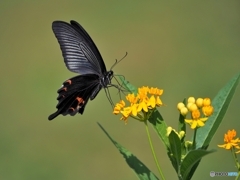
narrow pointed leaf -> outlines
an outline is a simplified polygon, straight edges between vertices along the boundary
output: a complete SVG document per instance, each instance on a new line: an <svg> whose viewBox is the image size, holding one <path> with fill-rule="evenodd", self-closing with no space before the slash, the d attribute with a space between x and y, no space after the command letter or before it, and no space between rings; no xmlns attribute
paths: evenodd
<svg viewBox="0 0 240 180"><path fill-rule="evenodd" d="M197 141L196 148L202 148L206 149L208 146L219 126L222 121L225 114L227 110L231 100L235 92L237 86L239 82L240 74L239 74L234 77L221 89L217 95L213 100L212 105L214 108L214 114L211 116L209 118L206 122L204 127L198 129L196 137Z"/></svg>
<svg viewBox="0 0 240 180"><path fill-rule="evenodd" d="M214 114L206 121L205 126L202 127L197 130L196 139L196 148L207 149L214 135L223 119L231 100L235 92L237 86L239 82L240 74L240 73L239 73L230 80L218 93L213 100L212 105L214 108ZM200 159L193 167L190 173L189 172L189 177L192 177L200 162Z"/></svg>
<svg viewBox="0 0 240 180"><path fill-rule="evenodd" d="M153 126L157 133L160 138L167 149L169 146L169 141L167 135L167 125L163 119L163 118L157 109L155 109L151 115L149 119L149 121Z"/></svg>
<svg viewBox="0 0 240 180"><path fill-rule="evenodd" d="M171 131L171 132L168 137L169 138L170 148L169 147L170 152L168 153L169 157L172 162L173 165L177 173L179 170L179 169L181 161L181 141L178 136L174 131Z"/></svg>
<svg viewBox="0 0 240 180"><path fill-rule="evenodd" d="M130 82L126 80L123 76L119 76L120 81L121 81L123 86L130 92L135 94L136 95L138 91L138 89L136 87L129 83Z"/></svg>
<svg viewBox="0 0 240 180"><path fill-rule="evenodd" d="M192 178L189 175L191 171L193 166L201 160L201 158L208 154L212 153L213 152L215 151L213 150L209 151L201 149L197 149L197 150L190 151L185 157L182 162L181 165L180 169L180 173L179 176L184 180L189 180Z"/></svg>
<svg viewBox="0 0 240 180"><path fill-rule="evenodd" d="M140 180L158 180L157 176L146 167L140 160L129 151L121 145L118 143L112 138L111 137L103 127L98 123L99 126L111 141L123 156L125 159L130 168L132 169Z"/></svg>

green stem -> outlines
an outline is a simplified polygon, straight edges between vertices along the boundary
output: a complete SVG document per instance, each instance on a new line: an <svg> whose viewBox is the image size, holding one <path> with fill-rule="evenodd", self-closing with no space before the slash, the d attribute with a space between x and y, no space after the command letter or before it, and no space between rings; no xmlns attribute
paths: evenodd
<svg viewBox="0 0 240 180"><path fill-rule="evenodd" d="M149 142L153 156L157 167L162 180L165 180L164 176L158 162L154 149L151 138L148 127L147 121L147 120L143 122L145 122L145 126Z"/></svg>
<svg viewBox="0 0 240 180"><path fill-rule="evenodd" d="M236 176L235 180L238 180L240 176L240 172L239 170L237 177Z"/></svg>
<svg viewBox="0 0 240 180"><path fill-rule="evenodd" d="M235 148L231 148L231 152L236 165L238 171L238 175L236 176L235 180L238 180L240 176L240 164L239 164L237 156L235 152Z"/></svg>
<svg viewBox="0 0 240 180"><path fill-rule="evenodd" d="M196 146L196 139L197 129L197 127L194 131L193 141L192 150L195 150Z"/></svg>

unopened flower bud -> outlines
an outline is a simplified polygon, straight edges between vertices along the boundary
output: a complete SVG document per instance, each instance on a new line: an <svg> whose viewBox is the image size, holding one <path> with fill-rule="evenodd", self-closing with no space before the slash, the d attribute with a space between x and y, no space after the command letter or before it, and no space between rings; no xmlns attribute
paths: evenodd
<svg viewBox="0 0 240 180"><path fill-rule="evenodd" d="M177 107L179 111L184 107L185 107L184 103L181 102L177 104Z"/></svg>
<svg viewBox="0 0 240 180"><path fill-rule="evenodd" d="M196 104L191 104L188 109L192 112L193 111L197 110L198 108Z"/></svg>
<svg viewBox="0 0 240 180"><path fill-rule="evenodd" d="M203 107L202 108L203 114L208 117L209 116L211 116L212 115L214 110L213 106L205 106Z"/></svg>
<svg viewBox="0 0 240 180"><path fill-rule="evenodd" d="M195 98L193 97L189 97L188 99L188 103L195 103Z"/></svg>
<svg viewBox="0 0 240 180"><path fill-rule="evenodd" d="M203 105L203 98L198 98L196 101L196 106L197 104L198 108L201 108Z"/></svg>
<svg viewBox="0 0 240 180"><path fill-rule="evenodd" d="M185 107L183 107L180 111L181 115L186 116L188 112L188 109Z"/></svg>
<svg viewBox="0 0 240 180"><path fill-rule="evenodd" d="M204 98L203 101L203 106L210 106L211 105L211 101L210 98Z"/></svg>

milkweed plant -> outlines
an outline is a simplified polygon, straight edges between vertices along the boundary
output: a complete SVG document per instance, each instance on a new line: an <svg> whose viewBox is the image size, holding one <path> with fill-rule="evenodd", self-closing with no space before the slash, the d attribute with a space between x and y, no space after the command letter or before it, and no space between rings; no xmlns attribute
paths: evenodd
<svg viewBox="0 0 240 180"><path fill-rule="evenodd" d="M179 180L190 180L193 176L202 158L216 151L217 150L208 150L208 147L213 137L221 123L235 92L235 90L239 82L240 74L238 74L229 81L218 93L212 100L210 97L202 97L198 98L192 97L184 98L183 102L176 103L176 111L179 111L178 125L178 129L167 126L167 123L159 112L160 108L166 107L161 98L164 92L162 89L144 86L139 88L136 88L124 79L120 77L124 87L129 91L125 98L120 100L114 107L113 114L117 115L121 115L120 119L126 124L132 119L141 122L145 125L150 147L159 175L156 175L128 150L113 139L99 123L99 125L126 160L129 167L133 169L139 179L144 180L153 180L160 179L165 180L164 173L161 169L161 165L157 157L149 131L149 125L150 123L161 140L166 150L166 153L170 160ZM224 144L219 143L216 147L222 148L231 152L234 160L235 172L236 172L235 179L239 179L240 175L240 164L238 160L238 156L240 153L240 140L237 136L237 130L233 129L228 131L224 136ZM190 139L186 139L187 128L193 131L193 137ZM185 127L189 125L190 129Z"/></svg>

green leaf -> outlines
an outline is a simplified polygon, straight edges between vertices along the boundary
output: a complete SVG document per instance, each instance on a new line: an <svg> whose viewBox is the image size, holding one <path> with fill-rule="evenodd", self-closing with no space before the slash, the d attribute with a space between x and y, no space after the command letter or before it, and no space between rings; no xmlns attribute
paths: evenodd
<svg viewBox="0 0 240 180"><path fill-rule="evenodd" d="M215 97L213 100L212 105L214 108L214 114L211 116L209 118L206 122L204 126L198 129L196 135L196 148L207 149L214 135L223 119L234 93L239 82L240 74L238 74L230 80L219 92ZM192 169L188 176L191 177L194 173L198 166L200 162L200 159L192 168Z"/></svg>
<svg viewBox="0 0 240 180"><path fill-rule="evenodd" d="M138 89L136 87L129 83L129 81L128 81L122 76L118 76L120 80L121 81L123 86L130 92L135 94L136 95L138 91Z"/></svg>
<svg viewBox="0 0 240 180"><path fill-rule="evenodd" d="M171 131L171 132L168 137L169 139L170 146L168 154L169 157L172 162L173 165L177 173L179 172L179 169L181 161L181 141L178 136L175 132L176 131Z"/></svg>
<svg viewBox="0 0 240 180"><path fill-rule="evenodd" d="M152 113L149 119L149 122L152 124L158 135L162 141L166 148L166 149L169 148L169 141L167 135L167 125L163 119L161 115L157 109L155 109Z"/></svg>
<svg viewBox="0 0 240 180"><path fill-rule="evenodd" d="M214 114L208 119L203 127L198 129L197 131L196 138L197 142L196 143L196 148L200 148L207 149L208 146L219 126L222 121L225 114L227 110L231 100L235 92L237 86L239 82L240 74L239 74L234 77L222 88L214 99L212 103L212 105L214 108Z"/></svg>
<svg viewBox="0 0 240 180"><path fill-rule="evenodd" d="M197 150L190 151L184 158L181 164L180 169L179 179L186 180L190 180L192 176L192 174L191 172L193 168L192 167L201 160L201 158L210 153L214 152L214 150L209 151L201 149L197 149ZM191 174L190 176L188 175Z"/></svg>
<svg viewBox="0 0 240 180"><path fill-rule="evenodd" d="M146 167L140 160L129 151L121 145L118 143L112 138L111 137L102 126L98 123L98 124L103 131L115 146L123 156L125 159L130 168L136 173L137 177L141 180L158 180L157 176Z"/></svg>

